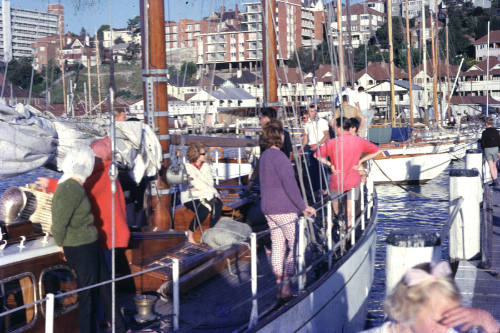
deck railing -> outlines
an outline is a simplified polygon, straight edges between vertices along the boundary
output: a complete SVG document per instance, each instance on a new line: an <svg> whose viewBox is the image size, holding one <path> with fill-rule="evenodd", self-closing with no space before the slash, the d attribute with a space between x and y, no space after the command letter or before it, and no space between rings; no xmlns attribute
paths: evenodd
<svg viewBox="0 0 500 333"><path fill-rule="evenodd" d="M328 269L333 268L335 252L340 251L340 256L345 255L348 239L353 247L356 243L356 231L359 227L364 232L366 225L366 221L371 219L374 202L376 196L373 184L368 177L368 182L359 186L360 196L359 203L354 198L354 189L337 196L326 196L314 205L318 213L316 221L321 220L322 235L326 241L327 251L317 258L307 266L305 258L308 241L306 234L307 229L317 227L311 217L299 217L298 228L297 261L297 274L291 278L292 282L297 280L299 293L306 287L306 274L323 262L328 262ZM0 318L4 317L15 312L45 303L45 333L52 333L54 329L54 308L56 299L61 299L79 292L118 282L158 270L170 267L172 271L173 303L171 316L174 331L179 330L180 304L180 285L179 280L180 264L178 259L173 259L171 263L157 266L131 274L55 295L50 292L43 298L16 308L0 313ZM249 317L248 328L254 327L258 322L259 317L258 304L258 299L274 290L276 286L259 291L257 281L258 274L257 259L258 255L257 246L258 240L269 235L272 230L266 230L259 233L252 233L250 238L251 266L251 298L238 303L235 308L251 302L251 312ZM334 245L333 234L333 224L332 201L346 200L348 196L351 200L351 216L346 218L351 220L353 224L350 233L342 235ZM208 253L226 250L235 244L229 244L213 249ZM219 165L219 151L215 149L215 165ZM237 157L241 163L241 149L239 147ZM206 254L193 255L193 260ZM356 210L359 205L359 213L356 217ZM216 174L216 183L220 177ZM283 281L282 284L288 283L291 281ZM365 201L365 191L367 195ZM114 323L112 325L114 333Z"/></svg>

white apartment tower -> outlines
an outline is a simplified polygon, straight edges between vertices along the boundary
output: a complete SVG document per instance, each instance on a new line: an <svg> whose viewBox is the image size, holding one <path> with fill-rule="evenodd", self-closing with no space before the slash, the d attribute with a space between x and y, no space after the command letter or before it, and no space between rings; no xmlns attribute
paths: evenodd
<svg viewBox="0 0 500 333"><path fill-rule="evenodd" d="M11 8L9 0L2 0L1 7L0 26L2 29L0 32L0 61L9 61L13 58L33 57L33 50L32 45L39 37L45 37L59 33L59 17L64 23L64 9L63 5L57 4L49 4L46 12L35 10L21 9Z"/></svg>

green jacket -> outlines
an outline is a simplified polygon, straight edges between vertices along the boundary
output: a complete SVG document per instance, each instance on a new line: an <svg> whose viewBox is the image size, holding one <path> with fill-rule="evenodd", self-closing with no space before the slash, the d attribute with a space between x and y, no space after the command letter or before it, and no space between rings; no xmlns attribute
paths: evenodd
<svg viewBox="0 0 500 333"><path fill-rule="evenodd" d="M58 246L77 246L91 243L97 240L97 231L93 224L94 219L91 211L91 207L84 188L74 179L69 179L58 185L52 201L52 222L51 231Z"/></svg>

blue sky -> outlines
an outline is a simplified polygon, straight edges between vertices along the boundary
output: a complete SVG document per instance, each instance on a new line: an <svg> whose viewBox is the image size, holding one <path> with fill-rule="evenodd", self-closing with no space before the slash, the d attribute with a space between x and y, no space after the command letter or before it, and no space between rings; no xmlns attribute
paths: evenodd
<svg viewBox="0 0 500 333"><path fill-rule="evenodd" d="M91 34L104 24L109 24L110 20L110 0L59 0L65 7L65 30L70 31L78 34L83 26ZM242 4L245 0L164 0L165 6L165 20L175 20L182 18L199 19L217 9L223 4L228 8L234 8L235 3ZM125 27L128 19L139 15L140 9L140 0L112 0L113 13L112 18L113 27L120 28ZM48 3L58 3L58 0L10 0L12 8L39 9L46 11ZM83 3L78 8L77 3Z"/></svg>

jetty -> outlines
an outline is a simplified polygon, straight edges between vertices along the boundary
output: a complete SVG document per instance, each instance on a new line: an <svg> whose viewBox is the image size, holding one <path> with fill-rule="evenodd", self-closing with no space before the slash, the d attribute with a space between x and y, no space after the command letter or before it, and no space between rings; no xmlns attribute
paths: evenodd
<svg viewBox="0 0 500 333"><path fill-rule="evenodd" d="M490 187L489 184L484 184L483 191L483 202L481 218L482 234L481 258L476 260L459 260L455 280L461 292L463 305L482 309L491 313L496 320L500 322L500 204L500 189L495 187Z"/></svg>

